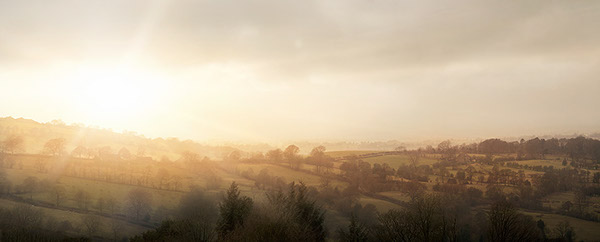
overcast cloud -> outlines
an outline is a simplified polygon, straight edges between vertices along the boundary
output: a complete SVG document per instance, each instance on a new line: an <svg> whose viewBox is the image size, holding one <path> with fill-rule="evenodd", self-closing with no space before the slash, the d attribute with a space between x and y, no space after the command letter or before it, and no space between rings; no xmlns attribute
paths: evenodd
<svg viewBox="0 0 600 242"><path fill-rule="evenodd" d="M0 0L0 89L5 91L0 97L0 116L22 116L42 121L60 118L68 122L83 122L118 129L129 129L152 136L178 136L183 138L270 141L286 139L375 140L421 138L509 136L596 132L600 130L600 78L600 1L291 1L286 0L270 1L16 1ZM78 100L60 90L72 88L73 83L60 79L81 66L110 66L114 64L138 66L161 74L164 83L152 84L160 101L140 115L126 121L115 119L103 123L82 115L71 105Z"/></svg>

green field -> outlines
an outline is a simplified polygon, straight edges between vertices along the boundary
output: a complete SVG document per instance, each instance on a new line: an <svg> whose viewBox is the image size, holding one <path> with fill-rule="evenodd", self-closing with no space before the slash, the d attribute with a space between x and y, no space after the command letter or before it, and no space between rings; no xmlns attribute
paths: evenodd
<svg viewBox="0 0 600 242"><path fill-rule="evenodd" d="M392 167L393 168L397 168L403 165L409 165L410 161L410 159L408 155L403 154L401 155L390 155L380 156L368 158L364 158L363 160L372 164L378 163L381 164L386 163ZM429 157L421 157L419 160L418 164L421 165L430 165L439 161L435 158Z"/></svg>
<svg viewBox="0 0 600 242"><path fill-rule="evenodd" d="M554 166L555 169L560 169L565 167L567 167L562 165L562 160L550 159L552 160L546 159L548 160L532 160L514 161L521 165L538 166Z"/></svg>
<svg viewBox="0 0 600 242"><path fill-rule="evenodd" d="M238 171L244 171L250 169L254 170L254 174L258 174L261 170L266 169L268 170L270 175L275 176L283 177L286 183L289 183L293 181L298 182L303 182L309 186L317 186L321 183L322 179L320 176L315 175L300 171L297 171L286 167L270 164L238 164L237 167ZM331 180L330 185L334 187L337 186L341 189L347 187L347 183L335 180Z"/></svg>
<svg viewBox="0 0 600 242"><path fill-rule="evenodd" d="M390 191L386 192L381 192L377 194L381 195L398 200L406 202L408 202L410 201L410 197L405 193L398 191Z"/></svg>
<svg viewBox="0 0 600 242"><path fill-rule="evenodd" d="M374 205L380 213L384 213L391 209L401 209L402 207L396 204L382 200L374 198L363 196L359 196L359 201L363 206L370 203Z"/></svg>
<svg viewBox="0 0 600 242"><path fill-rule="evenodd" d="M345 151L329 151L325 153L330 156L335 158L340 157L355 155L360 155L372 153L380 152L382 151L377 151L359 150L349 150Z"/></svg>
<svg viewBox="0 0 600 242"><path fill-rule="evenodd" d="M577 241L598 241L600 238L600 223L596 222L588 221L571 217L555 214L543 213L528 211L521 211L525 214L532 216L536 221L541 219L545 222L546 228L552 230L556 225L562 221L568 221L575 231Z"/></svg>
<svg viewBox="0 0 600 242"><path fill-rule="evenodd" d="M117 238L130 237L137 235L149 229L147 228L118 219L112 219L107 217L95 215L89 215L96 217L100 222L100 229L96 235L99 235L106 238L113 238L111 226L114 223L118 224L120 230ZM40 207L34 207L38 209L41 209L44 214L44 221L51 217L56 220L57 224L63 221L68 221L72 224L73 228L71 231L65 231L74 236L85 234L82 222L83 217L88 215L74 212ZM12 208L20 203L4 199L0 199L0 207L7 209L11 209Z"/></svg>

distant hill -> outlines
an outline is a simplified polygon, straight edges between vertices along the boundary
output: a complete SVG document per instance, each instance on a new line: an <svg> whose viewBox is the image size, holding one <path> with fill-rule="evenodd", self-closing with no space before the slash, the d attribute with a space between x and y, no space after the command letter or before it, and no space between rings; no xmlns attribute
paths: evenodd
<svg viewBox="0 0 600 242"><path fill-rule="evenodd" d="M19 153L30 153L34 154L39 153L43 150L44 145L48 140L58 138L64 138L66 141L66 152L71 152L75 147L80 146L97 150L104 147L110 147L111 152L116 153L123 148L128 149L132 154L142 156L149 156L157 160L161 159L163 156L173 160L178 159L182 153L186 151L198 153L202 156L206 156L210 158L220 158L237 149L229 146L214 146L202 144L189 140L182 141L176 138L162 138L150 139L132 132L118 133L108 129L103 129L88 127L81 125L67 125L60 121L54 121L47 123L40 123L33 120L20 118L5 117L0 119L0 141L15 135L23 137L23 150Z"/></svg>

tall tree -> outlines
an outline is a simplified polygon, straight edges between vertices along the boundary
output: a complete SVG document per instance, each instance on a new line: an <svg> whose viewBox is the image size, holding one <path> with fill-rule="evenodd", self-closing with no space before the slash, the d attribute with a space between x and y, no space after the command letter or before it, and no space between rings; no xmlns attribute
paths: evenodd
<svg viewBox="0 0 600 242"><path fill-rule="evenodd" d="M220 218L217 223L217 231L220 238L226 238L228 233L243 225L245 220L249 215L253 205L253 202L251 198L245 196L241 196L239 191L238 186L234 181L231 185L227 192L226 196L223 200L219 205Z"/></svg>
<svg viewBox="0 0 600 242"><path fill-rule="evenodd" d="M14 135L7 138L2 142L0 143L0 147L4 152L8 153L13 154L16 152L20 152L24 151L24 145L23 138L20 136Z"/></svg>
<svg viewBox="0 0 600 242"><path fill-rule="evenodd" d="M300 150L298 146L291 144L293 145L289 145L283 152L283 155L285 159L289 162L293 161L294 159L298 158L297 156Z"/></svg>
<svg viewBox="0 0 600 242"><path fill-rule="evenodd" d="M51 139L46 142L44 146L44 153L55 156L62 155L64 152L66 141L64 138L58 138L54 139Z"/></svg>
<svg viewBox="0 0 600 242"><path fill-rule="evenodd" d="M271 150L266 153L266 158L271 162L281 162L281 161L283 157L283 151L282 153L281 149L273 149L275 150Z"/></svg>
<svg viewBox="0 0 600 242"><path fill-rule="evenodd" d="M152 202L152 194L144 189L138 188L130 190L127 196L127 206L128 212L131 216L137 220L140 220L144 215L149 214L152 210L151 204Z"/></svg>
<svg viewBox="0 0 600 242"><path fill-rule="evenodd" d="M55 201L55 205L59 208L60 204L64 199L65 193L66 195L66 190L64 186L58 185L54 185L51 190L52 195Z"/></svg>
<svg viewBox="0 0 600 242"><path fill-rule="evenodd" d="M537 225L531 217L518 213L515 207L507 201L500 201L493 204L488 214L489 225L488 230L488 237L489 241L499 242L518 241L536 241L540 239L540 235Z"/></svg>

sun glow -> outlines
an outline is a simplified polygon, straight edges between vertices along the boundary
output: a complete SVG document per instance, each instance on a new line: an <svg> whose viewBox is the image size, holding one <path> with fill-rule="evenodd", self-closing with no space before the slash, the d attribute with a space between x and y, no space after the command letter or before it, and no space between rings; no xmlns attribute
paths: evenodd
<svg viewBox="0 0 600 242"><path fill-rule="evenodd" d="M133 68L103 68L87 67L80 68L68 79L73 89L68 91L74 94L75 101L79 113L88 117L88 119L99 121L101 124L106 123L114 123L116 121L139 116L153 110L160 101L166 82L160 75L139 69Z"/></svg>

